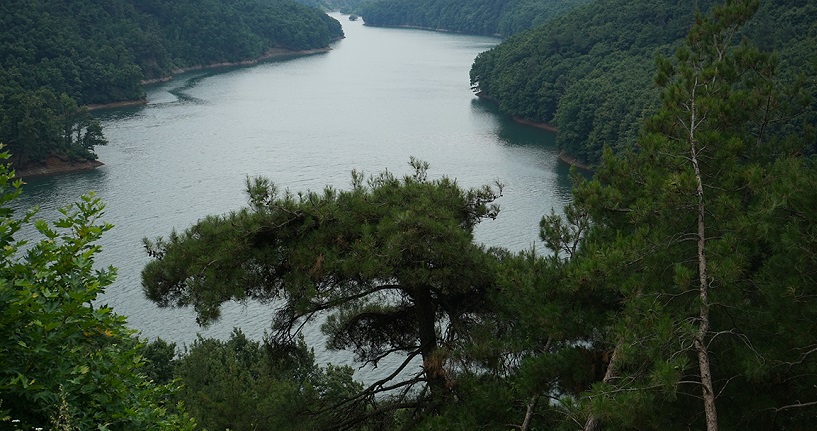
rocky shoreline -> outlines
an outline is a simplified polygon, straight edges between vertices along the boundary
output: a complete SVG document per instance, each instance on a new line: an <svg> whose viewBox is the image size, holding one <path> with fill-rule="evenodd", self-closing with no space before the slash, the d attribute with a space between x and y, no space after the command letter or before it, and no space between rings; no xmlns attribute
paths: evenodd
<svg viewBox="0 0 817 431"><path fill-rule="evenodd" d="M61 174L91 170L104 165L101 161L95 160L76 161L61 157L52 155L44 162L32 162L21 168L15 167L15 176L23 179Z"/></svg>
<svg viewBox="0 0 817 431"><path fill-rule="evenodd" d="M581 162L573 156L561 150L559 154L559 159L569 165L588 172L592 172L595 170L589 165L585 164Z"/></svg>
<svg viewBox="0 0 817 431"><path fill-rule="evenodd" d="M274 58L282 58L311 55L331 51L331 47L306 50L291 50L283 48L272 48L256 59L246 60L235 62L224 62L181 68L173 70L169 76L155 79L143 80L140 84L145 85L166 82L172 80L175 76L187 72L231 67L255 65Z"/></svg>
<svg viewBox="0 0 817 431"><path fill-rule="evenodd" d="M583 163L570 154L564 151L560 151L559 156L560 160L569 165L585 171L592 172L593 168L589 165ZM545 130L556 133L558 133L558 128L550 124L531 121L515 116L512 118L514 122L525 125Z"/></svg>
<svg viewBox="0 0 817 431"><path fill-rule="evenodd" d="M143 105L147 103L147 99L139 99L135 100L131 100L115 102L103 104L92 104L84 106L90 111L105 109L109 109L126 107L133 106Z"/></svg>
<svg viewBox="0 0 817 431"><path fill-rule="evenodd" d="M546 123L542 123L524 119L520 117L514 116L512 118L514 122L525 125L538 128L556 133L558 132L558 128L550 124Z"/></svg>

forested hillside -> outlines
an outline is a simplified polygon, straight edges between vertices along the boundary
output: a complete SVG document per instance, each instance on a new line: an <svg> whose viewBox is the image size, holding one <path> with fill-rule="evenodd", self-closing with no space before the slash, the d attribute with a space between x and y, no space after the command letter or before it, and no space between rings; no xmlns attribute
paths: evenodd
<svg viewBox="0 0 817 431"><path fill-rule="evenodd" d="M656 55L672 53L694 21L694 8L689 2L629 0L597 0L549 23L509 38L494 49L478 56L471 70L471 81L476 93L495 101L503 112L529 120L552 124L559 128L558 143L561 149L585 163L594 164L600 160L602 146L609 145L618 151L631 145L640 128L640 119L658 104L658 93L653 81ZM799 74L810 78L806 85L814 86L814 47L817 43L817 7L813 1L761 1L759 12L735 38L749 37L765 50L778 50L786 79L791 81ZM705 13L713 3L709 0L701 0L696 5Z"/></svg>
<svg viewBox="0 0 817 431"><path fill-rule="evenodd" d="M505 36L517 33L533 26L544 23L580 5L587 3L592 0L469 0L465 1L449 0L374 0L361 4L359 11L367 25L382 26L397 26L416 27L476 34Z"/></svg>
<svg viewBox="0 0 817 431"><path fill-rule="evenodd" d="M400 178L388 172L368 177L353 172L350 189L293 194L265 179L248 180L249 207L228 214L206 217L184 231L144 242L151 260L141 275L146 295L161 306L193 307L200 323L218 319L222 303L247 300L276 301L270 347L297 349L298 328L321 312L328 348L352 352L359 363L384 367L384 377L332 408L317 407L313 413L335 415L327 430L626 430L811 429L817 407L817 333L813 330L817 314L817 196L815 158L802 152L815 138L814 124L796 115L811 103L805 88L789 80L791 64L735 36L758 10L754 0L727 0L687 25L660 15L650 15L685 35L673 55L656 57L656 108L644 110L635 150L607 151L592 180L576 174L573 201L561 212L542 217L540 236L548 249L513 253L474 242L474 224L503 215L494 204L502 188L463 189L447 177L429 177L427 164L412 159L413 172ZM618 47L633 47L639 32Z"/></svg>
<svg viewBox="0 0 817 431"><path fill-rule="evenodd" d="M53 153L82 158L93 157L92 146L103 141L97 126L78 106L144 98L141 81L163 78L182 68L260 58L272 49L302 50L326 47L331 41L343 36L340 24L320 11L288 0L240 0L229 2L213 0L114 0L103 2L84 0L30 1L11 0L0 3L0 115L0 141L9 146L14 162L21 166L29 161L42 159Z"/></svg>
<svg viewBox="0 0 817 431"><path fill-rule="evenodd" d="M813 430L817 402L817 175L817 156L803 152L815 140L815 122L797 113L814 104L808 87L791 80L798 63L733 36L756 25L757 0L726 0L693 22L674 54L656 57L657 108L645 113L635 150L606 151L591 180L576 174L571 204L542 218L539 234L547 248L515 253L476 242L475 226L500 216L501 184L467 189L448 177L430 175L428 164L411 158L409 175L352 173L350 187L295 194L265 178L247 179L248 206L223 215L205 216L188 229L144 242L150 261L142 271L143 292L160 307L191 307L200 325L219 319L222 304L253 300L270 304L270 332L261 343L236 332L227 341L199 339L181 352L163 341L141 345L108 306L97 304L97 295L114 280L115 269L95 269L96 242L111 226L99 221L105 206L90 194L52 223L33 221L33 211L17 215L9 204L21 191L5 166L0 166L0 423L10 429L194 430L201 429L425 430L668 430ZM350 352L357 364L379 367L378 381L354 383L351 367L318 367L301 331L318 318L328 349ZM29 246L16 238L32 222L42 238Z"/></svg>
<svg viewBox="0 0 817 431"><path fill-rule="evenodd" d="M309 6L323 9L331 11L340 11L344 13L349 13L357 9L357 8L363 0L296 0L300 3Z"/></svg>

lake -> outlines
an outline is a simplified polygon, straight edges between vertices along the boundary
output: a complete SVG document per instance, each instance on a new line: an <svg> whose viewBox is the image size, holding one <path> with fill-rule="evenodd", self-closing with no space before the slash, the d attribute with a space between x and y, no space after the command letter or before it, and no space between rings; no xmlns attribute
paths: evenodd
<svg viewBox="0 0 817 431"><path fill-rule="evenodd" d="M348 187L352 168L373 174L386 169L398 175L410 173L409 158L413 156L431 163L430 177L446 175L468 188L500 180L505 186L499 218L477 226L477 241L518 251L532 247L538 240L538 220L552 209L560 210L569 198L568 166L559 161L552 133L516 124L496 112L492 105L476 98L469 87L469 68L475 56L497 44L499 39L419 30L370 28L339 14L331 14L343 24L346 38L335 43L327 53L276 60L250 67L204 71L186 74L148 89L148 105L98 112L110 145L96 149L105 166L93 171L29 180L16 207L41 206L40 217L54 220L57 208L76 200L80 194L93 190L107 203L105 220L116 226L102 240L103 251L97 263L118 267L118 279L100 299L128 318L129 325L151 339L158 337L181 344L190 343L198 335L227 338L235 326L256 339L270 326L270 307L253 303L225 305L222 320L207 328L199 328L190 309L160 309L143 297L139 272L148 259L142 247L142 238L166 235L173 229L184 229L206 215L226 213L247 204L244 187L246 177L267 176L281 187L296 191L334 186ZM305 334L320 363L349 363L349 355L323 350L321 333L312 325ZM357 374L365 380L367 369Z"/></svg>

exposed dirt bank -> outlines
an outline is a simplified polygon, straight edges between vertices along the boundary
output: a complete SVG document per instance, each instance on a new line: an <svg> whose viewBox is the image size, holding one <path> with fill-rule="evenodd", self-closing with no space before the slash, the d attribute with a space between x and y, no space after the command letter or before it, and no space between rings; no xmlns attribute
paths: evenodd
<svg viewBox="0 0 817 431"><path fill-rule="evenodd" d="M519 117L513 116L513 121L517 123L534 127L542 129L556 133L558 132L558 128L552 125L545 123L536 122L528 120Z"/></svg>
<svg viewBox="0 0 817 431"><path fill-rule="evenodd" d="M563 151L561 151L559 155L560 160L570 165L582 170L593 173L593 168L590 166L581 162L571 155Z"/></svg>
<svg viewBox="0 0 817 431"><path fill-rule="evenodd" d="M27 178L54 175L66 173L84 171L94 169L105 164L97 160L73 161L67 158L58 156L51 156L44 162L29 162L23 167L15 167L16 176L20 178Z"/></svg>
<svg viewBox="0 0 817 431"><path fill-rule="evenodd" d="M133 100L121 101L103 104L96 104L86 105L86 109L91 110L108 109L125 107L143 105L147 103L147 99L139 99L137 100Z"/></svg>
<svg viewBox="0 0 817 431"><path fill-rule="evenodd" d="M237 62L223 62L206 65L194 66L176 69L168 76L160 78L147 80L140 82L145 85L170 81L176 75L192 71L216 69L230 67L255 65L262 62L275 58L295 57L309 55L331 51L332 48L327 47L307 50L292 50L281 48L274 48L269 50L261 56L255 59L245 60Z"/></svg>
<svg viewBox="0 0 817 431"><path fill-rule="evenodd" d="M206 65L194 66L176 69L172 71L170 75L160 78L140 81L142 85L147 85L170 81L177 75L184 73L193 71L242 66L250 66L275 58L295 57L327 52L332 49L328 48L323 48L307 50L292 50L280 48L271 49L261 56L255 59L241 61L239 62L223 62ZM110 103L85 105L90 110L108 109L142 105L147 103L146 99L119 101Z"/></svg>

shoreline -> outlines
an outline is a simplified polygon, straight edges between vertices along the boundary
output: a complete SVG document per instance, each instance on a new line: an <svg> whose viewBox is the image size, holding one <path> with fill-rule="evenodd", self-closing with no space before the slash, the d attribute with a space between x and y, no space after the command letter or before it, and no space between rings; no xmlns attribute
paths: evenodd
<svg viewBox="0 0 817 431"><path fill-rule="evenodd" d="M549 131L549 132L558 133L558 128L552 124L540 122L537 122L525 119L518 116L511 116L512 120L516 123ZM564 151L560 151L558 157L563 162L569 165L591 173L594 171L591 166L581 162L570 154ZM491 97L486 95L481 92L476 93L476 95L479 99L483 99L496 104L496 103Z"/></svg>
<svg viewBox="0 0 817 431"><path fill-rule="evenodd" d="M178 75L181 74L194 71L215 69L232 67L256 65L270 59L311 55L315 54L328 52L333 49L330 47L305 50L292 50L284 48L272 48L263 54L258 58L233 62L223 62L180 68L172 70L170 74L166 77L144 80L140 82L143 85L149 85L159 83L168 82Z"/></svg>
<svg viewBox="0 0 817 431"><path fill-rule="evenodd" d="M529 120L524 119L516 116L512 116L512 120L517 123L549 131L554 133L558 133L558 128L548 123L537 122Z"/></svg>
<svg viewBox="0 0 817 431"><path fill-rule="evenodd" d="M560 151L559 155L559 159L564 162L573 167L580 169L589 173L593 173L594 169L588 165L578 161L575 157L564 151Z"/></svg>
<svg viewBox="0 0 817 431"><path fill-rule="evenodd" d="M233 62L222 62L205 65L201 65L175 69L166 77L140 81L143 86L170 81L180 74L193 71L256 65L265 61L275 58L280 58L304 56L332 51L330 47L305 50L292 50L284 48L271 48L258 58ZM55 156L50 156L47 160L34 166L28 166L15 170L17 178L27 178L48 176L92 170L104 165L104 163L97 160L91 160L80 162L74 162ZM90 111L120 108L144 105L148 103L147 98L127 100L101 104L89 104L84 107Z"/></svg>
<svg viewBox="0 0 817 431"><path fill-rule="evenodd" d="M573 167L591 173L595 170L589 165L579 161L576 157L560 149L558 157L561 161ZM520 118L522 117L513 116L512 118L514 122L520 124L545 130L554 133L558 133L558 128L548 123L537 122Z"/></svg>
<svg viewBox="0 0 817 431"><path fill-rule="evenodd" d="M139 82L143 86L161 83L168 82L175 78L179 74L195 71L244 66L252 66L274 58L280 58L304 56L328 52L333 49L330 47L305 50L291 50L283 48L274 48L270 49L258 58L233 62L222 62L205 65L201 65L175 69L167 76L159 78L143 80ZM90 104L85 106L89 111L120 108L143 105L148 103L147 99L134 99L101 104Z"/></svg>
<svg viewBox="0 0 817 431"><path fill-rule="evenodd" d="M136 99L134 100L130 100L120 101L102 104L93 104L85 105L85 108L89 111L119 108L126 107L143 105L147 104L147 99Z"/></svg>
<svg viewBox="0 0 817 431"><path fill-rule="evenodd" d="M402 25L389 25L367 24L365 21L365 17L363 17L364 25L377 28L409 29L421 30L428 31L446 33L491 37L499 38L503 38L503 36L499 34L490 34L474 33L442 28L436 28L404 24Z"/></svg>
<svg viewBox="0 0 817 431"><path fill-rule="evenodd" d="M22 168L13 167L15 172L15 178L19 178L24 179L38 177L43 177L69 173L79 172L93 170L105 164L97 160L75 161L67 160L57 156L50 156L45 162L39 163L34 163Z"/></svg>

